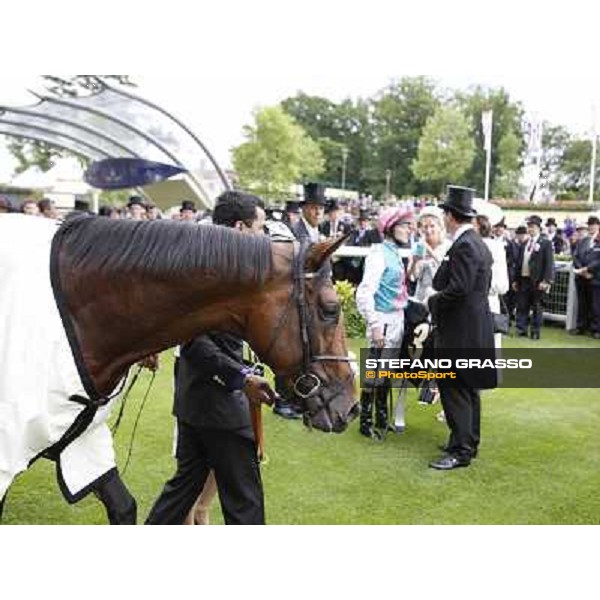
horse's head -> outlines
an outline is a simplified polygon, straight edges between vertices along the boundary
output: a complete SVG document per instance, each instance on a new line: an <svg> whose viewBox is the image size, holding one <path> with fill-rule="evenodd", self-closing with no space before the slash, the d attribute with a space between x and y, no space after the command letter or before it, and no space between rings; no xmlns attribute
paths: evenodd
<svg viewBox="0 0 600 600"><path fill-rule="evenodd" d="M263 360L269 364L279 376L283 377L297 407L303 412L305 424L327 432L342 432L359 411L354 395L354 376L349 360L340 305L331 278L327 259L346 239L340 239L310 246L299 242L274 244L276 277L260 296L260 304L252 308L250 318L251 337L255 348Z"/></svg>

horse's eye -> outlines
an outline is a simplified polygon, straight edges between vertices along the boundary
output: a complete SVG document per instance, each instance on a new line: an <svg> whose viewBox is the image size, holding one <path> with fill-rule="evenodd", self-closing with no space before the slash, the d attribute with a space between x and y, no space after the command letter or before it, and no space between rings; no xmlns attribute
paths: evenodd
<svg viewBox="0 0 600 600"><path fill-rule="evenodd" d="M340 311L340 305L337 303L329 303L320 305L319 310L321 318L324 321L337 323L339 319Z"/></svg>

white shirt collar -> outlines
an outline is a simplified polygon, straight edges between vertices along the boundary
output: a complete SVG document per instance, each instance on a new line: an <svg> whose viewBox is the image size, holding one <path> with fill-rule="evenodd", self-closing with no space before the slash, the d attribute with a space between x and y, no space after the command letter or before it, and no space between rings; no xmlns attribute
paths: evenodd
<svg viewBox="0 0 600 600"><path fill-rule="evenodd" d="M462 234L471 229L473 229L473 225L469 223L465 223L458 228L452 237L452 241L455 242Z"/></svg>
<svg viewBox="0 0 600 600"><path fill-rule="evenodd" d="M304 223L305 226L310 238L312 242L316 242L315 243L319 241L319 232L318 227L315 227L311 226L309 222L302 216L301 218Z"/></svg>

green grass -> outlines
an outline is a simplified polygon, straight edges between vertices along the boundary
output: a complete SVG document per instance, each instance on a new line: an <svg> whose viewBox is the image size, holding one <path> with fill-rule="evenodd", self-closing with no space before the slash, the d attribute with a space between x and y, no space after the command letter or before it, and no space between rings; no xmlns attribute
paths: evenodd
<svg viewBox="0 0 600 600"><path fill-rule="evenodd" d="M435 446L447 438L446 426L434 420L440 406L419 407L414 392L409 396L406 432L402 435L389 434L383 444L359 436L356 422L343 435L328 435L304 429L300 423L285 421L264 410L267 461L262 467L268 523L278 524L600 524L600 442L600 390L498 389L483 394L482 444L479 458L467 469L441 473L427 468L427 462L439 454ZM131 463L124 479L138 500L139 520L143 521L166 479L172 474L172 353L167 351L138 428ZM4 516L4 523L59 524L106 523L105 511L92 496L71 507L63 499L55 482L53 464L41 460L17 479L10 492ZM144 374L131 396L129 408L115 440L119 465L125 462L131 430L150 375ZM570 337L557 327L545 327L540 347L598 347L598 343L588 338ZM532 344L528 340L505 338L505 346L520 347ZM218 501L212 511L212 522L222 522ZM350 343L355 351L360 347L360 340Z"/></svg>

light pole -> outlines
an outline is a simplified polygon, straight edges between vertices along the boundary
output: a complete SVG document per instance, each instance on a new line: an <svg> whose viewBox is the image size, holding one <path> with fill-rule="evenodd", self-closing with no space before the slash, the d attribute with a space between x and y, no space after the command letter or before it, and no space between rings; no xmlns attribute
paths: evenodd
<svg viewBox="0 0 600 600"><path fill-rule="evenodd" d="M392 172L390 169L386 169L385 173L386 177L385 196L386 201L388 201L390 196L390 185Z"/></svg>
<svg viewBox="0 0 600 600"><path fill-rule="evenodd" d="M348 149L345 145L342 148L342 168L341 189L345 191L346 181L346 167L348 155Z"/></svg>

